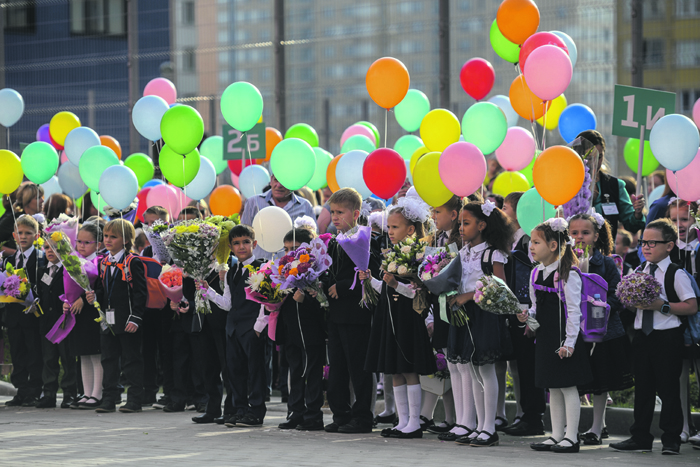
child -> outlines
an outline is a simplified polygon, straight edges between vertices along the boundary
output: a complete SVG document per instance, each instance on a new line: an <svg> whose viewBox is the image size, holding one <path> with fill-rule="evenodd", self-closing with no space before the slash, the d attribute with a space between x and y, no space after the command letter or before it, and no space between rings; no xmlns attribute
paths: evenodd
<svg viewBox="0 0 700 467"><path fill-rule="evenodd" d="M590 430L579 436L585 445L602 445L602 436L605 420L608 392L631 388L634 384L631 365L632 359L631 346L620 318L619 313L623 308L615 293L620 280L619 270L610 255L613 249L610 225L599 213L591 214L578 214L569 219L569 230L577 248L590 250L588 272L601 276L608 284L607 302L611 307L607 330L602 342L596 344L590 357L590 364L593 376L592 382L578 386L580 395L593 393L593 423Z"/></svg>
<svg viewBox="0 0 700 467"><path fill-rule="evenodd" d="M464 246L460 251L460 258L463 269L459 295L452 298L450 306L466 306L469 322L463 327L451 326L448 339L448 364L450 369L456 408L464 413L451 433L458 435L456 442L477 447L497 446L499 439L495 426L498 397L498 386L495 363L510 351L511 346L504 318L500 316L481 310L473 300L477 280L486 274L492 274L505 280L504 265L507 261L507 252L512 243L512 227L507 217L490 200L484 203L471 202L464 206L460 215L460 233ZM478 420L477 426L470 408L470 398L473 398Z"/></svg>
<svg viewBox="0 0 700 467"><path fill-rule="evenodd" d="M641 271L655 277L662 287L661 296L649 305L637 310L634 326L636 332L633 339L635 388L634 423L630 429L631 439L609 445L616 451L650 452L654 436L650 433L657 393L662 402L660 426L664 433L661 438L663 446L662 454L680 454L680 437L683 427L683 416L681 408L679 380L682 368L683 340L680 317L697 313L697 302L690 280L685 272L674 266L673 291L666 288L665 276L672 264L669 256L677 240L677 229L670 220L661 218L649 223L643 233L643 239L639 241L646 260Z"/></svg>
<svg viewBox="0 0 700 467"><path fill-rule="evenodd" d="M147 289L143 264L136 258L131 260L129 268L131 281L127 282L125 261L133 245L135 231L131 222L121 219L115 219L106 224L104 230L104 245L109 254L99 262L100 277L96 282L95 291L86 293L87 302L92 305L97 300L105 315L107 328L102 331L100 343L103 372L103 396L101 405L95 409L99 413L110 413L115 411L119 392L118 384L121 370L129 385L126 404L118 410L123 413L141 412L143 396L143 380L142 333L140 328L147 299Z"/></svg>
<svg viewBox="0 0 700 467"><path fill-rule="evenodd" d="M17 389L17 395L4 405L9 406L15 406L34 407L42 390L42 371L43 367L41 350L42 346L39 324L39 320L32 312L24 313L25 305L17 303L6 303L4 310L4 324L7 329L8 338L13 362L11 382ZM36 250L33 244L38 237L39 223L30 215L21 215L17 220L13 237L17 245L17 250L14 255L7 258L3 266L3 271L10 264L16 269L24 269L35 297L39 297L37 288L39 276L38 271L46 265L46 259L43 251Z"/></svg>
<svg viewBox="0 0 700 467"><path fill-rule="evenodd" d="M625 260L630 250L632 243L633 239L631 234L625 230L619 229L616 236L615 241L615 246L614 253L619 256L623 259L623 269L622 276L627 275L632 268L632 266Z"/></svg>
<svg viewBox="0 0 700 467"><path fill-rule="evenodd" d="M528 313L535 316L540 325L536 332L535 383L537 387L550 389L550 413L552 425L552 436L543 442L530 444L531 448L538 451L552 451L560 453L575 453L580 451L580 443L577 438L580 415L580 399L576 386L589 383L592 379L587 350L580 333L581 314L580 309L582 282L580 275L570 270L579 263L569 243L568 223L563 219L555 218L538 225L532 232L530 251L534 260L539 262L535 281L530 283L531 308L517 317L522 322L526 322ZM566 312L560 297L563 291L566 304Z"/></svg>
<svg viewBox="0 0 700 467"><path fill-rule="evenodd" d="M226 326L227 341L226 346L227 360L233 391L234 414L225 421L227 427L241 426L246 427L262 426L266 411L265 398L267 391L267 385L265 377L264 330L267 324L263 306L246 298L245 289L249 272L242 266L249 265L257 268L263 263L255 258L252 250L257 246L254 229L242 224L230 229L229 238L231 250L238 260L236 267L229 270L226 275L223 295L219 294L204 281L199 285L207 288L206 297L223 310L229 310Z"/></svg>

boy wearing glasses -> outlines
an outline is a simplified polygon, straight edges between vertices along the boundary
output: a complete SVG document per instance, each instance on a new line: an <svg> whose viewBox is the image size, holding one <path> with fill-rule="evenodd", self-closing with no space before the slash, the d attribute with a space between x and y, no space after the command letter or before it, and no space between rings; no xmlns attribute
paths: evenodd
<svg viewBox="0 0 700 467"><path fill-rule="evenodd" d="M638 270L655 277L662 287L660 296L649 305L637 309L634 324L635 333L633 341L635 386L634 423L630 429L631 439L609 445L616 451L640 452L651 452L654 438L650 431L654 411L656 395L660 397L662 404L659 424L664 433L661 438L663 447L662 454L680 454L680 437L683 427L679 381L682 368L683 344L683 333L679 316L692 315L698 311L696 298L689 276L677 266L672 264L669 257L677 239L677 231L674 224L665 218L656 220L648 224L639 243L646 261ZM673 290L666 290L666 283L673 284ZM666 281L667 272L674 275Z"/></svg>

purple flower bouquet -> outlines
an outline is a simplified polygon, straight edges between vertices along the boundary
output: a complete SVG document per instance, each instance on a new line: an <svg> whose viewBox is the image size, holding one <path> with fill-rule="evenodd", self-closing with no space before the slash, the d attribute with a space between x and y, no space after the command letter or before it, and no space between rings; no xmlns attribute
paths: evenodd
<svg viewBox="0 0 700 467"><path fill-rule="evenodd" d="M637 272L622 278L617 287L616 295L623 305L627 308L638 308L640 305L645 306L650 304L660 296L661 288L661 284L651 275L639 272Z"/></svg>
<svg viewBox="0 0 700 467"><path fill-rule="evenodd" d="M341 248L346 252L355 265L355 280L350 288L354 290L356 285L358 272L365 271L369 268L371 234L371 228L367 226L359 226L345 233L338 233L336 240ZM362 289L362 299L360 304L368 309L370 305L375 305L378 300L378 294L372 287L371 280L361 281Z"/></svg>
<svg viewBox="0 0 700 467"><path fill-rule="evenodd" d="M327 251L327 246L322 238L316 238L308 244L304 243L296 250L290 252L273 263L271 277L273 284L280 284L281 291L296 289L316 291L316 297L322 307L327 308L329 304L326 296L322 289L319 278L332 264L332 260Z"/></svg>

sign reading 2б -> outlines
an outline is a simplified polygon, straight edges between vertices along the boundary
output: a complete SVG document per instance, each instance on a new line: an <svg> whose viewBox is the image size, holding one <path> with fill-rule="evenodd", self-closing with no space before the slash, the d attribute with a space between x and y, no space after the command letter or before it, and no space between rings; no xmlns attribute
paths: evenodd
<svg viewBox="0 0 700 467"><path fill-rule="evenodd" d="M258 123L252 129L245 133L240 132L228 125L223 125L224 153L224 160L259 159L266 159L266 128L264 123ZM250 156L247 152L250 151Z"/></svg>
<svg viewBox="0 0 700 467"><path fill-rule="evenodd" d="M645 136L641 139L648 140L651 128L662 117L675 112L676 97L675 93L621 85L615 85L614 98L613 125L612 135L633 138L640 138L641 128L644 127Z"/></svg>

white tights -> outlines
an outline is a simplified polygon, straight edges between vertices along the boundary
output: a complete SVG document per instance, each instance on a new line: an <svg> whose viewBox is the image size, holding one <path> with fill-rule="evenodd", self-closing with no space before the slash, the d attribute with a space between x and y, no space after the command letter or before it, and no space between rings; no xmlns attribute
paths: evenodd
<svg viewBox="0 0 700 467"><path fill-rule="evenodd" d="M456 424L464 426L471 430L476 429L476 412L472 387L471 364L453 364L448 362L448 367L450 371L454 403ZM463 435L467 433L465 429L455 425L450 431L458 435Z"/></svg>
<svg viewBox="0 0 700 467"><path fill-rule="evenodd" d="M85 397L92 397L100 401L102 397L103 369L101 363L101 354L96 354L97 355L80 356L82 377L84 393Z"/></svg>
<svg viewBox="0 0 700 467"><path fill-rule="evenodd" d="M498 403L498 390L499 388L495 363L473 367L476 372L476 376L472 380L473 395L475 403L478 421L477 429L480 439L488 439L491 435L495 434L495 423L496 411Z"/></svg>
<svg viewBox="0 0 700 467"><path fill-rule="evenodd" d="M574 443L577 442L577 437L580 418L580 400L577 388L575 386L566 388L554 388L550 389L550 413L552 425L552 437L558 444L566 437ZM550 440L546 440L544 444L555 444Z"/></svg>

